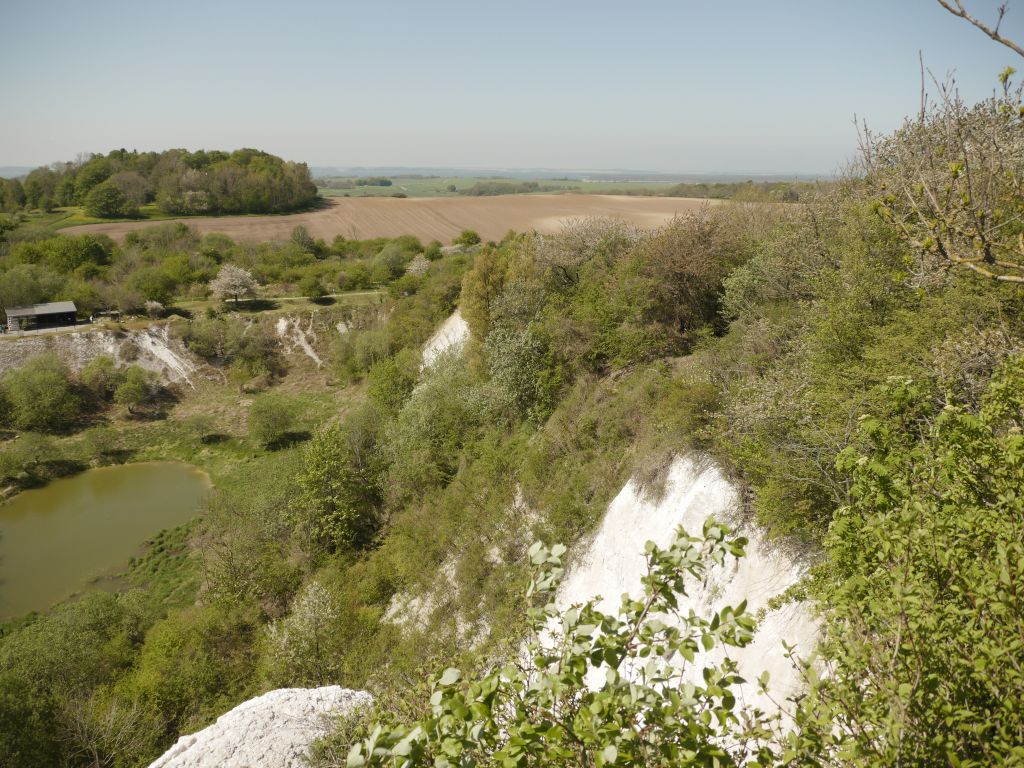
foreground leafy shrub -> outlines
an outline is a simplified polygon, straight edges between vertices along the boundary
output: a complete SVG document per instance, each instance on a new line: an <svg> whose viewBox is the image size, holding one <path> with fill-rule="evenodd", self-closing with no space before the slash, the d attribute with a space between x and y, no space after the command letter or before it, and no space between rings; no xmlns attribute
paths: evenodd
<svg viewBox="0 0 1024 768"><path fill-rule="evenodd" d="M1024 495L1024 357L1009 361L993 379L977 416L953 404L938 409L928 388L910 380L890 387L890 415L862 420L861 430L869 446L863 453L846 451L838 464L853 477L852 502L837 513L826 541L831 567L819 586L828 603L827 673L802 707L804 749L842 756L847 765L952 765L967 766L1018 764L1024 759L1024 591Z"/></svg>
<svg viewBox="0 0 1024 768"><path fill-rule="evenodd" d="M733 661L707 667L697 676L691 668L698 651L720 645L742 647L751 641L755 621L742 605L727 607L707 618L680 613L678 600L691 580L701 581L710 565L744 555L745 539L729 537L729 529L709 518L700 537L689 537L681 530L668 550L647 545L648 570L642 599L624 599L618 615L602 614L591 603L562 610L553 601L562 577L564 547L535 544L528 552L536 570L528 592L537 607L529 608L530 634L524 659L492 671L473 682L463 682L461 671L449 667L433 685L430 714L415 724L378 724L351 747L346 764L352 768L363 766L576 766L763 765L773 760L760 714L738 718L733 686L740 681Z"/></svg>

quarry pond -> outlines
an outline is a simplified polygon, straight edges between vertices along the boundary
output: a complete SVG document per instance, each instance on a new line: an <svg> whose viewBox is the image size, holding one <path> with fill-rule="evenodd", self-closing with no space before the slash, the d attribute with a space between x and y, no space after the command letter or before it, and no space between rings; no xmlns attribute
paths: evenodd
<svg viewBox="0 0 1024 768"><path fill-rule="evenodd" d="M122 570L147 539L162 530L182 524L195 517L204 496L211 487L207 475L191 465L172 462L150 462L92 469L73 477L56 481L42 488L24 491L0 507L0 621L49 608L55 603L92 587L97 579Z"/></svg>

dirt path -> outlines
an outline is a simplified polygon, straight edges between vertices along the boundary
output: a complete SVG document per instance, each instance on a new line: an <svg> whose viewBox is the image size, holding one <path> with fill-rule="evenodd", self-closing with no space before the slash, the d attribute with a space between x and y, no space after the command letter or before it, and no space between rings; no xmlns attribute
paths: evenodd
<svg viewBox="0 0 1024 768"><path fill-rule="evenodd" d="M295 226L304 225L312 236L330 241L337 235L357 239L414 234L425 242L436 239L447 244L464 229L474 229L485 239L500 239L508 230L556 232L567 219L592 216L607 216L625 219L643 227L656 227L678 214L685 214L713 201L683 198L567 194L563 195L516 195L485 197L414 198L331 198L324 208L316 211L289 215L206 217L182 219L202 233L222 232L241 242L258 242L286 239ZM120 241L128 231L152 225L152 222L117 222L74 226L60 231L70 234L89 232L104 233Z"/></svg>

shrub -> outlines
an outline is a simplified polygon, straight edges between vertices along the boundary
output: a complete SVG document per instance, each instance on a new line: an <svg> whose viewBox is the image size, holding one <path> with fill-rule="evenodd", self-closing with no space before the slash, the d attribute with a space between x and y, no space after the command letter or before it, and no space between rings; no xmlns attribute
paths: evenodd
<svg viewBox="0 0 1024 768"><path fill-rule="evenodd" d="M443 244L437 240L432 240L423 251L423 255L430 261L435 261L441 258L443 254L442 251Z"/></svg>
<svg viewBox="0 0 1024 768"><path fill-rule="evenodd" d="M268 665L281 671L276 673L291 682L313 685L328 684L336 676L339 659L330 641L334 627L340 615L341 607L333 594L320 583L314 580L307 584L292 603L288 616L267 626Z"/></svg>
<svg viewBox="0 0 1024 768"><path fill-rule="evenodd" d="M299 493L293 511L304 531L307 550L332 552L365 546L376 532L378 507L380 502L379 469L375 455L376 434L375 415L367 412L357 412L342 425L331 425L317 434L305 450L302 470L297 478Z"/></svg>
<svg viewBox="0 0 1024 768"><path fill-rule="evenodd" d="M152 401L157 392L158 386L157 377L155 373L135 365L132 365L125 369L121 382L114 391L114 400L117 404L126 406L129 413L133 413L136 408Z"/></svg>
<svg viewBox="0 0 1024 768"><path fill-rule="evenodd" d="M235 610L225 611L223 605L193 606L173 614L155 624L149 632L131 674L119 681L116 691L127 700L138 700L163 721L171 735L191 729L229 708L240 699L243 681L251 677L255 664L254 641L256 629L255 617L245 611Z"/></svg>
<svg viewBox="0 0 1024 768"><path fill-rule="evenodd" d="M267 448L272 447L283 442L296 427L298 411L297 403L291 399L277 394L264 394L255 399L249 411L248 431L250 439L262 447Z"/></svg>
<svg viewBox="0 0 1024 768"><path fill-rule="evenodd" d="M467 229L462 231L453 241L453 245L464 246L471 246L479 244L481 241L481 237L476 231Z"/></svg>
<svg viewBox="0 0 1024 768"><path fill-rule="evenodd" d="M418 379L418 355L412 350L404 349L395 356L378 361L371 366L367 376L369 397L382 408L383 412L390 413L397 411L411 394Z"/></svg>
<svg viewBox="0 0 1024 768"><path fill-rule="evenodd" d="M888 387L888 413L861 420L865 449L844 451L838 465L853 478L851 503L838 511L827 538L828 566L819 573L817 588L827 609L826 673L802 705L803 735L811 750L841 751L856 765L1012 764L1024 757L1024 676L1018 662L1024 647L1019 624L1024 611L1024 545L1019 534L1024 521L1024 358L1009 360L993 378L977 415L955 404L937 409L932 390L922 383L906 380Z"/></svg>
<svg viewBox="0 0 1024 768"><path fill-rule="evenodd" d="M6 373L1 381L6 400L9 404L11 422L17 429L54 432L67 428L81 414L81 403L73 388L69 370L59 358L50 353L31 358L22 367Z"/></svg>
<svg viewBox="0 0 1024 768"><path fill-rule="evenodd" d="M310 274L304 277L298 284L298 290L300 294L313 300L317 300L323 298L327 293L326 289L319 278L315 275Z"/></svg>
<svg viewBox="0 0 1024 768"><path fill-rule="evenodd" d="M384 449L389 465L387 488L391 501L398 504L423 495L428 489L446 484L457 471L461 449L473 439L490 414L490 405L481 389L474 385L464 361L448 355L435 362L387 429Z"/></svg>
<svg viewBox="0 0 1024 768"><path fill-rule="evenodd" d="M568 379L569 374L566 366L559 360L544 338L532 326L513 331L504 324L487 335L485 347L489 374L501 400L520 418L526 418L535 424L541 425L555 407Z"/></svg>
<svg viewBox="0 0 1024 768"><path fill-rule="evenodd" d="M100 355L89 362L80 373L80 380L93 398L100 402L109 400L112 396L122 377L122 373L118 369L114 360L110 356Z"/></svg>

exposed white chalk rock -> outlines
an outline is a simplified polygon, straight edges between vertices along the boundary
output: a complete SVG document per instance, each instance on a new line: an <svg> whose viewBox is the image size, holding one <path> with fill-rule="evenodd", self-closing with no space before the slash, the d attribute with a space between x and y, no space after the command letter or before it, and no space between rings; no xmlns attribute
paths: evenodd
<svg viewBox="0 0 1024 768"><path fill-rule="evenodd" d="M338 685L311 689L291 688L275 690L241 704L222 716L212 725L196 733L183 736L163 755L151 764L149 768L299 768L306 765L305 756L312 743L326 734L334 717L371 704L372 698L369 693L344 689Z"/></svg>
<svg viewBox="0 0 1024 768"><path fill-rule="evenodd" d="M119 366L136 365L155 372L164 382L193 384L193 380L202 365L184 346L181 342L170 335L168 326L160 324L139 330L120 332L105 330L92 330L70 333L48 334L20 337L13 336L0 339L0 373L22 366L29 359L37 354L51 353L56 355L74 371L79 371L98 356L108 356Z"/></svg>
<svg viewBox="0 0 1024 768"><path fill-rule="evenodd" d="M677 457L671 465L663 493L658 500L648 500L634 481L630 480L610 504L600 529L567 575L555 600L562 609L601 596L598 608L607 613L617 612L623 592L635 597L642 593L641 579L646 573L645 542L650 541L667 548L680 525L691 535L700 535L705 519L712 515L749 539L746 556L738 561L731 557L725 566L712 568L705 584L690 584L690 594L680 600L680 612L684 614L692 608L696 614L705 616L726 605L736 605L746 598L752 614L766 608L768 601L802 578L805 567L777 549L753 526L737 525L738 492L715 464L690 457ZM800 690L801 681L781 642L796 646L798 656L810 656L817 643L819 625L806 605L791 602L764 615L751 644L742 649L727 648L729 657L737 661L740 674L748 681L737 690L737 701L773 713L786 698ZM721 662L725 649L717 648L697 658L690 668L697 683L704 664ZM756 681L763 671L770 672L769 697L761 694ZM598 671L591 684L599 685L604 675Z"/></svg>
<svg viewBox="0 0 1024 768"><path fill-rule="evenodd" d="M140 349L166 366L166 374L170 381L183 381L194 388L191 376L196 371L196 365L189 360L183 349L179 352L172 348L168 327L164 325L147 328L133 335L133 339Z"/></svg>
<svg viewBox="0 0 1024 768"><path fill-rule="evenodd" d="M276 334L279 338L286 353L298 351L312 360L318 369L323 366L323 362L316 351L312 344L317 341L317 335L313 327L314 313L311 313L307 325L303 329L301 317L283 316L276 321L275 328Z"/></svg>
<svg viewBox="0 0 1024 768"><path fill-rule="evenodd" d="M422 353L422 369L428 368L436 361L439 356L448 351L457 352L469 338L470 333L469 326L457 310L443 322L425 344Z"/></svg>

